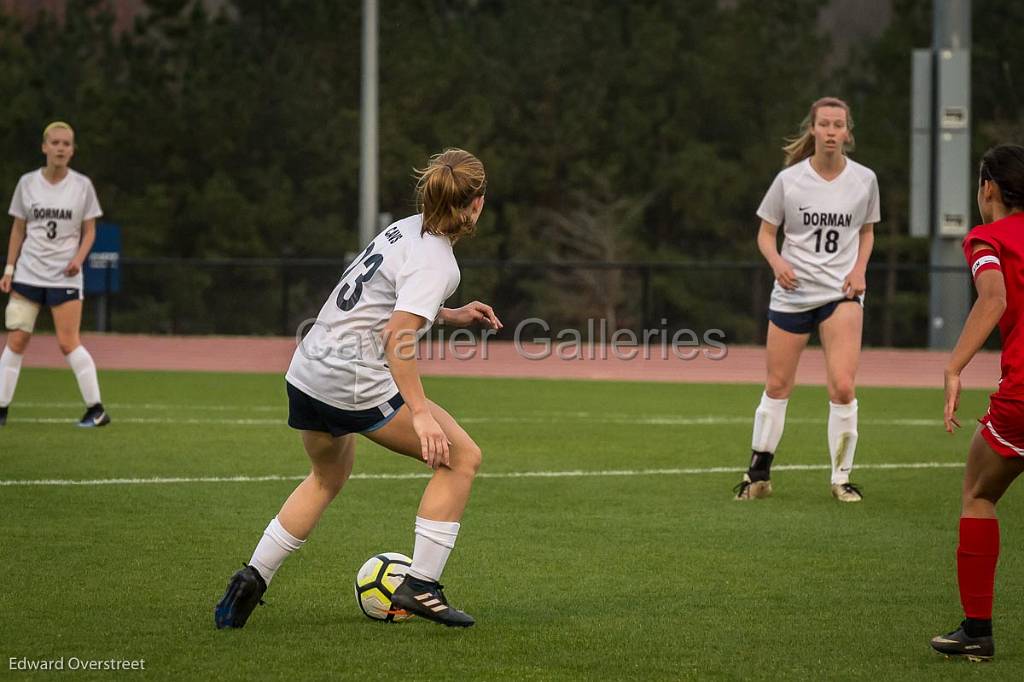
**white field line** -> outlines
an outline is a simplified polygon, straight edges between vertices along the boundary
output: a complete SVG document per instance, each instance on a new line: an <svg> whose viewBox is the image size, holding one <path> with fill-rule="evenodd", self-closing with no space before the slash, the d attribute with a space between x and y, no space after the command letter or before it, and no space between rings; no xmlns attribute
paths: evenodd
<svg viewBox="0 0 1024 682"><path fill-rule="evenodd" d="M255 426L283 426L287 424L285 418L273 419L180 418L144 418L120 417L115 414L114 422L120 424L210 425ZM8 423L57 424L71 425L76 423L76 419L62 418L12 417L8 419Z"/></svg>
<svg viewBox="0 0 1024 682"><path fill-rule="evenodd" d="M291 481L303 480L305 476L268 475L264 476L117 478L105 479L48 479L0 480L0 487L23 486L86 486L203 483L241 483ZM740 473L746 470L740 467L712 467L708 468L669 468L647 469L604 470L527 471L522 472L478 473L477 478L496 479L552 478L614 477L700 475L726 473ZM857 470L870 469L894 470L901 469L934 469L963 468L963 462L913 462L907 463L860 464ZM390 474L353 474L351 480L390 480L428 479L433 474L424 472ZM772 467L777 471L821 471L830 469L830 465L811 465L791 464Z"/></svg>
<svg viewBox="0 0 1024 682"><path fill-rule="evenodd" d="M286 405L283 403L277 406L257 405L210 405L180 404L144 403L105 403L104 406L109 409L126 410L187 411L240 411L279 412L286 409ZM13 404L18 408L24 407L33 408L56 409L72 408L79 409L83 407L83 402L26 402L18 401Z"/></svg>
<svg viewBox="0 0 1024 682"><path fill-rule="evenodd" d="M544 415L465 417L456 417L461 424L557 424L566 422L623 425L675 426L702 426L747 425L752 424L752 417L726 416L634 415L590 413L564 413L555 412ZM282 426L287 422L284 414L277 418L177 417L130 417L118 416L115 411L113 415L115 423L137 424L214 425L245 426ZM939 419L861 419L859 424L871 426L914 427L939 427L944 423ZM11 416L8 421L12 423L63 424L73 423L73 419L66 417L31 417ZM786 421L790 424L822 425L827 423L827 419L790 417ZM242 412L247 408L238 408Z"/></svg>

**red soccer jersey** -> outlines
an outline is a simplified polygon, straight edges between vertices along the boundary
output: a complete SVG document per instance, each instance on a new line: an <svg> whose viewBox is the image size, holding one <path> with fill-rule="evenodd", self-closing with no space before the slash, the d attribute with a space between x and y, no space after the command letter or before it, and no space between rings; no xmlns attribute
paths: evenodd
<svg viewBox="0 0 1024 682"><path fill-rule="evenodd" d="M1007 398L1024 399L1024 213L1016 213L994 222L975 227L964 240L963 247L968 264L974 265L974 276L984 269L992 268L993 258L976 259L972 257L973 251L979 241L992 247L1004 278L1007 300L1007 307L999 322L1002 343L1001 366L1001 377L998 393Z"/></svg>

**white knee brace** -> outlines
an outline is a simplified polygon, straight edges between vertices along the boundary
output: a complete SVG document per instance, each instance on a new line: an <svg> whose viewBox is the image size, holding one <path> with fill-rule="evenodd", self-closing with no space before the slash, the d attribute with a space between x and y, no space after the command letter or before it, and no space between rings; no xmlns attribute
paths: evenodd
<svg viewBox="0 0 1024 682"><path fill-rule="evenodd" d="M21 297L12 295L5 310L5 325L7 330L12 331L16 330L31 333L33 332L35 323L40 310L40 305Z"/></svg>

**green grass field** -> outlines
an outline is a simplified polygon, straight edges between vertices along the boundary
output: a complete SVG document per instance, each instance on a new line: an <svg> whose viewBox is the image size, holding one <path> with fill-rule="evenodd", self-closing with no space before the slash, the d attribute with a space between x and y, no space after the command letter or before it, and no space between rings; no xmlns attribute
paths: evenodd
<svg viewBox="0 0 1024 682"><path fill-rule="evenodd" d="M997 661L984 666L947 661L931 653L926 640L960 619L953 563L961 471L972 427L952 438L942 431L940 391L862 388L857 481L864 485L865 503L841 506L829 496L825 438L826 394L818 387L797 389L776 464L820 465L820 469L776 470L774 498L749 504L731 501L737 473L705 471L714 467L745 468L753 413L761 387L483 379L427 379L427 392L458 418L484 449L484 466L444 579L452 602L477 617L477 626L461 632L420 621L388 625L363 617L352 596L353 575L367 557L381 551L412 552L412 519L425 480L401 475L426 473L418 464L360 441L355 475L304 548L287 561L245 630L216 631L212 607L294 485L292 480L43 485L7 485L8 481L227 477L302 476L307 467L296 434L285 426L284 380L276 375L104 372L101 380L113 427L89 432L71 426L81 412L72 376L66 371L26 370L7 426L0 436L0 678L31 679L33 674L9 670L9 658L145 659L145 672L74 673L76 679L122 676L143 679L453 679L466 680L772 678L803 679L1019 679L1024 653L1024 594L1012 587L1024 580L1024 496L1011 492L1001 506L1004 551L996 586ZM965 393L960 412L968 424L984 410L984 393ZM944 463L942 468L869 468L914 463ZM526 472L566 472L561 476L511 476Z"/></svg>

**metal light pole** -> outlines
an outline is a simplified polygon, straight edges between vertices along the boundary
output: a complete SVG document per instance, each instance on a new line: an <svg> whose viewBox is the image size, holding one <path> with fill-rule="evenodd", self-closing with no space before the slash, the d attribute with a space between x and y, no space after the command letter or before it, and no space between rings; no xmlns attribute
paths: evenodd
<svg viewBox="0 0 1024 682"><path fill-rule="evenodd" d="M933 0L933 45L931 49L914 51L914 80L912 123L911 236L930 237L929 348L948 349L953 347L970 307L970 288L966 279L960 241L970 228L973 198L970 162L970 80L971 0Z"/></svg>
<svg viewBox="0 0 1024 682"><path fill-rule="evenodd" d="M361 246L369 243L378 231L378 51L378 0L363 0L362 64L361 112L360 116L361 132L360 148L361 152L360 177L359 232Z"/></svg>

